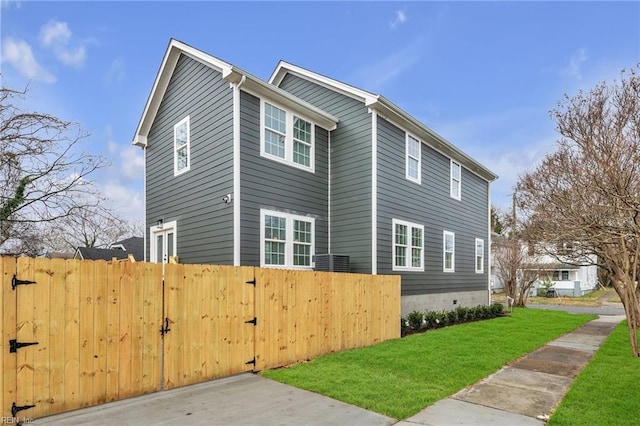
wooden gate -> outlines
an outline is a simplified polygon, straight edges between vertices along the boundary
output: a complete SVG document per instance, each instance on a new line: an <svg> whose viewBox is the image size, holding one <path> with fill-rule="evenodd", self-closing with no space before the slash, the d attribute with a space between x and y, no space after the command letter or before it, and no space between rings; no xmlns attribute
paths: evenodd
<svg viewBox="0 0 640 426"><path fill-rule="evenodd" d="M11 416L35 418L160 390L160 338L158 323L162 315L161 270L152 264L114 263L21 258L17 259L4 258L3 286L5 314L3 344L15 339L3 352L8 368L15 362L15 369L3 368L6 379L4 385L15 386L14 400L3 400L3 415L8 415L7 408L15 404ZM15 271L11 270L11 260L17 265ZM17 376L12 384L11 370ZM16 308L12 314L11 305L14 300ZM12 315L15 328L11 331Z"/></svg>
<svg viewBox="0 0 640 426"><path fill-rule="evenodd" d="M252 370L254 366L254 337L255 333L254 294L254 267L168 264L165 270L165 329L169 329L164 336L163 387L168 389Z"/></svg>

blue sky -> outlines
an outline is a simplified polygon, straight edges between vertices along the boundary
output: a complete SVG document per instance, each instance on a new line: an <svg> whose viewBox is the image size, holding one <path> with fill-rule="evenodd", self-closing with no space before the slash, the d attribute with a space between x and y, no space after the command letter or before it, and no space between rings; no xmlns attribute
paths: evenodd
<svg viewBox="0 0 640 426"><path fill-rule="evenodd" d="M574 94L603 80L612 81L622 69L640 63L640 2L217 2L42 2L1 0L2 84L19 90L29 84L28 107L80 123L92 135L87 141L87 150L107 156L113 165L95 177L101 188L125 217L142 219L143 200L142 195L143 163L141 150L130 143L170 38L175 38L233 64L266 81L281 59L386 97L501 176L493 185L492 202L506 208L517 176L552 149L557 136L548 113L565 94Z"/></svg>

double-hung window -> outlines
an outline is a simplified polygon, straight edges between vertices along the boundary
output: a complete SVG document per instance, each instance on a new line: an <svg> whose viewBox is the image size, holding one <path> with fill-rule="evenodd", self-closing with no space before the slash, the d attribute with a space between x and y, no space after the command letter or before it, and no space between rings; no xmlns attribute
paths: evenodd
<svg viewBox="0 0 640 426"><path fill-rule="evenodd" d="M424 226L399 220L392 219L393 233L393 271L424 271Z"/></svg>
<svg viewBox="0 0 640 426"><path fill-rule="evenodd" d="M452 232L444 230L443 233L443 272L455 272L455 234Z"/></svg>
<svg viewBox="0 0 640 426"><path fill-rule="evenodd" d="M417 183L421 183L421 142L408 134L406 136L406 178Z"/></svg>
<svg viewBox="0 0 640 426"><path fill-rule="evenodd" d="M174 126L174 177L189 170L190 168L190 118L188 115Z"/></svg>
<svg viewBox="0 0 640 426"><path fill-rule="evenodd" d="M450 165L450 196L455 199L460 200L461 198L461 165L451 160Z"/></svg>
<svg viewBox="0 0 640 426"><path fill-rule="evenodd" d="M265 101L261 101L262 108L261 123L262 132L261 155L268 158L314 172L314 125L310 122L291 112Z"/></svg>
<svg viewBox="0 0 640 426"><path fill-rule="evenodd" d="M475 241L475 273L484 273L484 240L476 238Z"/></svg>
<svg viewBox="0 0 640 426"><path fill-rule="evenodd" d="M313 218L266 210L261 210L261 266L297 268L311 268L314 251L314 230L315 222Z"/></svg>

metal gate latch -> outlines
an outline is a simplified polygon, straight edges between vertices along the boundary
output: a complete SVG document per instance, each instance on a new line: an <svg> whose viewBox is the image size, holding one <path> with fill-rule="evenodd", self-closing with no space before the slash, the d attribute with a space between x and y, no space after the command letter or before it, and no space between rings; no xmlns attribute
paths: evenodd
<svg viewBox="0 0 640 426"><path fill-rule="evenodd" d="M9 339L9 352L12 353L16 353L18 349L27 346L36 345L40 343L38 342L19 342L15 339L11 339L10 341Z"/></svg>
<svg viewBox="0 0 640 426"><path fill-rule="evenodd" d="M170 331L169 324L169 320L167 316L165 319L165 323L163 327L161 327L160 332L161 336L163 336L168 332Z"/></svg>

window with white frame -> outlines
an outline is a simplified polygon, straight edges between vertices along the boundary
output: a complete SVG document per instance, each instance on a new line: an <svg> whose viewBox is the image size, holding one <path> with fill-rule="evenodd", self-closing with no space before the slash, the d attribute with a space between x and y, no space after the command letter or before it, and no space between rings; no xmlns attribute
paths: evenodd
<svg viewBox="0 0 640 426"><path fill-rule="evenodd" d="M421 142L408 134L406 136L406 178L412 181L419 183L421 182Z"/></svg>
<svg viewBox="0 0 640 426"><path fill-rule="evenodd" d="M450 196L455 199L460 200L461 198L461 165L451 160L450 165Z"/></svg>
<svg viewBox="0 0 640 426"><path fill-rule="evenodd" d="M314 172L314 125L310 122L289 111L285 110L265 101L261 101L262 110L261 121L262 134L261 155L265 157Z"/></svg>
<svg viewBox="0 0 640 426"><path fill-rule="evenodd" d="M443 272L455 272L455 234L452 232L444 230L443 233Z"/></svg>
<svg viewBox="0 0 640 426"><path fill-rule="evenodd" d="M475 241L475 273L484 273L484 240L476 238Z"/></svg>
<svg viewBox="0 0 640 426"><path fill-rule="evenodd" d="M392 220L393 232L393 271L424 271L424 226L417 224L394 219Z"/></svg>
<svg viewBox="0 0 640 426"><path fill-rule="evenodd" d="M294 268L311 268L314 251L314 233L315 219L286 213L266 210L261 210L261 266L287 267Z"/></svg>
<svg viewBox="0 0 640 426"><path fill-rule="evenodd" d="M174 126L174 175L178 175L187 171L190 169L190 118L188 115Z"/></svg>

